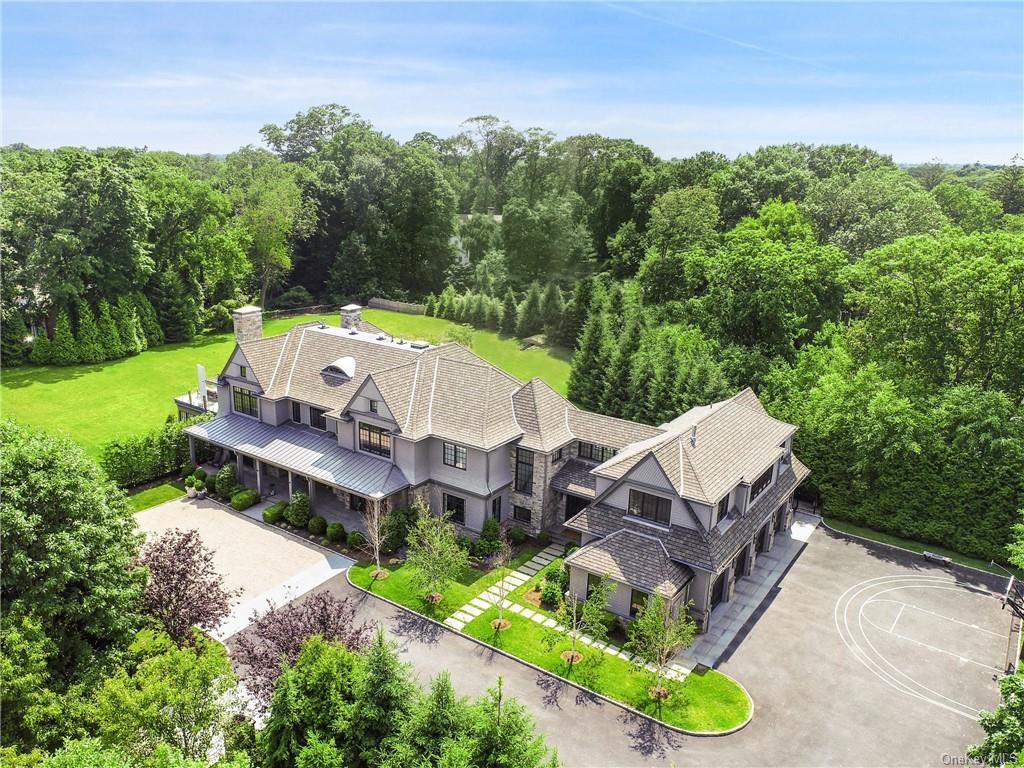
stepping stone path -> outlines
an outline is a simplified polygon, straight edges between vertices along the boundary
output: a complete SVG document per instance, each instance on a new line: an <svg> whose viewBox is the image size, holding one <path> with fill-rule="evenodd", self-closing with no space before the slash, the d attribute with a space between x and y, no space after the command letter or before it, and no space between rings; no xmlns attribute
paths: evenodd
<svg viewBox="0 0 1024 768"><path fill-rule="evenodd" d="M558 626L556 620L539 611L502 598L502 590L496 584L489 587L446 618L443 623L456 630L462 630L466 624L500 601L503 608L514 614L533 621L544 627L551 628ZM505 595L524 584L565 551L561 544L551 544L517 569L504 577L499 584L504 584ZM580 635L580 642L627 661L631 657L620 648L604 641L596 641L590 636ZM665 677L682 681L693 668L693 662L680 656L680 661L671 663ZM652 665L645 665L649 670L654 671Z"/></svg>

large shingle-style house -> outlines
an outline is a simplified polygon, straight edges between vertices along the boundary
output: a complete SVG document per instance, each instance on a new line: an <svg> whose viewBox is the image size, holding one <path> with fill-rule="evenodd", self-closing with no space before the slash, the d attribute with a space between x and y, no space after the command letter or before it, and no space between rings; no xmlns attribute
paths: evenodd
<svg viewBox="0 0 1024 768"><path fill-rule="evenodd" d="M608 608L627 619L647 594L659 593L676 607L691 603L691 611L705 629L713 606L730 598L734 582L754 569L757 555L772 546L775 533L791 524L793 492L809 471L790 453L794 427L770 418L750 389L722 402L696 408L659 428L580 410L537 378L524 384L457 344L434 345L391 337L362 319L359 305L341 309L341 328L306 322L281 335L263 338L261 310L249 306L235 312L236 347L217 380L217 417L185 428L192 446L203 442L238 462L244 481L267 496L307 492L314 510L363 510L368 503L392 508L423 496L434 511L446 511L468 532L479 532L488 516L529 530L580 539L581 546L565 559L571 569L570 588L583 595L592 578L610 577L618 583Z"/></svg>

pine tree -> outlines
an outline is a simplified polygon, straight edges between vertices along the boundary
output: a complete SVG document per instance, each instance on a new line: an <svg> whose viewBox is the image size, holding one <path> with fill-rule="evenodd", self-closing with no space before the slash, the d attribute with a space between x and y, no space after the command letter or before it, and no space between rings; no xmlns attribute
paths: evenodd
<svg viewBox="0 0 1024 768"><path fill-rule="evenodd" d="M154 294L155 308L167 341L187 341L192 339L197 332L198 310L196 297L183 277L173 269L169 267L158 276Z"/></svg>
<svg viewBox="0 0 1024 768"><path fill-rule="evenodd" d="M438 298L434 293L430 293L425 300L425 310L424 314L427 316L436 316Z"/></svg>
<svg viewBox="0 0 1024 768"><path fill-rule="evenodd" d="M639 348L643 329L643 316L641 310L635 310L629 314L624 330L618 336L617 343L612 359L605 390L601 402L601 412L610 415L622 418L628 417L632 394L631 379L634 357Z"/></svg>
<svg viewBox="0 0 1024 768"><path fill-rule="evenodd" d="M454 319L457 308L456 301L458 297L454 286L449 284L445 286L440 296L436 310L436 316L445 319Z"/></svg>
<svg viewBox="0 0 1024 768"><path fill-rule="evenodd" d="M577 406L590 410L598 410L604 392L609 371L612 349L611 341L608 335L604 311L598 310L593 312L584 326L577 349L573 356L568 385L568 397Z"/></svg>
<svg viewBox="0 0 1024 768"><path fill-rule="evenodd" d="M518 305L513 291L509 288L506 293L503 301L500 325L501 332L509 336L515 336L518 326Z"/></svg>
<svg viewBox="0 0 1024 768"><path fill-rule="evenodd" d="M543 321L544 332L549 344L557 343L560 328L565 307L564 299L560 288L556 283L552 282L547 285L541 300L541 313Z"/></svg>
<svg viewBox="0 0 1024 768"><path fill-rule="evenodd" d="M348 730L350 758L347 764L351 766L364 766L377 765L380 761L380 748L383 742L398 733L418 692L411 679L408 665L400 661L394 644L386 639L382 630L378 629L375 637L366 652L362 674L357 686L354 706Z"/></svg>
<svg viewBox="0 0 1024 768"><path fill-rule="evenodd" d="M542 737L536 735L534 720L526 708L514 698L505 697L503 690L503 680L499 676L497 686L490 689L475 706L475 753L470 764L477 766L490 766L506 768L534 768L546 764L557 765L557 757L548 762L548 752Z"/></svg>
<svg viewBox="0 0 1024 768"><path fill-rule="evenodd" d="M125 356L125 352L120 330L115 322L111 308L106 299L99 301L97 324L101 340L108 360L118 359Z"/></svg>
<svg viewBox="0 0 1024 768"><path fill-rule="evenodd" d="M142 327L145 335L147 348L158 346L164 343L164 334L161 328L154 309L148 298L143 293L139 292L133 295L133 301Z"/></svg>
<svg viewBox="0 0 1024 768"><path fill-rule="evenodd" d="M492 297L488 297L486 307L487 311L486 322L486 328L496 331L500 329L502 313L502 305L500 301Z"/></svg>
<svg viewBox="0 0 1024 768"><path fill-rule="evenodd" d="M78 354L77 343L72 331L70 318L66 309L61 309L57 317L52 341L51 360L54 365L70 365L78 362Z"/></svg>
<svg viewBox="0 0 1024 768"><path fill-rule="evenodd" d="M8 307L0 320L0 363L5 367L14 367L22 365L28 357L29 349L26 340L29 334L20 312L13 307Z"/></svg>
<svg viewBox="0 0 1024 768"><path fill-rule="evenodd" d="M652 386L656 374L655 356L649 343L642 342L638 350L634 355L630 373L630 394L626 414L629 419L644 423L653 423L648 406L648 393Z"/></svg>
<svg viewBox="0 0 1024 768"><path fill-rule="evenodd" d="M575 349L584 326L591 312L591 308L598 296L598 287L593 279L584 279L576 284L572 297L565 308L558 343L571 349Z"/></svg>
<svg viewBox="0 0 1024 768"><path fill-rule="evenodd" d="M647 414L651 423L659 424L670 420L676 416L676 403L680 372L683 362L677 337L672 333L663 333L658 336L657 348L654 353L654 375L647 393Z"/></svg>
<svg viewBox="0 0 1024 768"><path fill-rule="evenodd" d="M52 365L52 343L47 334L45 326L42 326L38 335L33 342L29 358L32 363L38 365Z"/></svg>
<svg viewBox="0 0 1024 768"><path fill-rule="evenodd" d="M475 327L484 328L487 323L487 297L481 293L476 293L473 298L472 307L472 323Z"/></svg>
<svg viewBox="0 0 1024 768"><path fill-rule="evenodd" d="M77 348L79 361L87 363L97 363L106 360L106 352L92 308L87 302L83 302L78 305L79 323Z"/></svg>
<svg viewBox="0 0 1024 768"><path fill-rule="evenodd" d="M445 743L468 735L472 725L470 708L466 699L458 697L452 685L449 672L442 672L432 680L429 694L414 704L397 737L393 741L382 764L382 768L403 768L407 766L436 765L436 757L442 750Z"/></svg>
<svg viewBox="0 0 1024 768"><path fill-rule="evenodd" d="M625 323L625 298L621 283L615 282L608 291L606 302L606 310L609 332L613 337L617 337L623 330Z"/></svg>
<svg viewBox="0 0 1024 768"><path fill-rule="evenodd" d="M520 339L535 335L543 330L543 317L541 311L542 295L538 285L534 282L530 288L525 301L519 312L518 323L516 334Z"/></svg>
<svg viewBox="0 0 1024 768"><path fill-rule="evenodd" d="M115 324L119 331L123 349L125 356L131 356L140 353L145 347L145 336L134 306L124 295L117 299L113 309L113 316Z"/></svg>

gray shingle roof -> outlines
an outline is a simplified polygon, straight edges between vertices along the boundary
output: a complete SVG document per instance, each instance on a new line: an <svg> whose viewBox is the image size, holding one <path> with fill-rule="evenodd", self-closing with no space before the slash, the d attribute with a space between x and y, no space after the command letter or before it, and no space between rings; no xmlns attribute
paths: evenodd
<svg viewBox="0 0 1024 768"><path fill-rule="evenodd" d="M650 452L654 454L679 495L708 504L714 504L740 482L751 482L783 453L782 444L797 428L769 416L751 390L747 389L730 399L708 406L695 408L665 426L668 430L646 441L633 444L594 470L596 474L615 479L621 478ZM691 444L691 431L696 428L696 445Z"/></svg>
<svg viewBox="0 0 1024 768"><path fill-rule="evenodd" d="M575 495L580 497L593 499L596 495L596 478L590 471L592 465L575 459L570 459L556 472L550 483L550 487L561 492Z"/></svg>
<svg viewBox="0 0 1024 768"><path fill-rule="evenodd" d="M523 433L520 444L527 449L543 452L549 452L574 440L576 436L570 431L569 424L570 413L578 411L571 403L538 378L534 378L521 387L512 397L512 404L515 418Z"/></svg>
<svg viewBox="0 0 1024 768"><path fill-rule="evenodd" d="M716 527L710 531L674 525L658 535L674 561L717 573L726 566L741 546L752 539L757 530L769 519L778 506L809 474L809 470L794 456L791 465L782 473L773 486L766 491L741 518L735 520L726 528ZM622 529L636 533L650 535L651 527L625 516L624 510L600 503L586 508L565 523L566 527L593 535L604 537Z"/></svg>
<svg viewBox="0 0 1024 768"><path fill-rule="evenodd" d="M584 569L591 573L625 583L637 589L671 599L694 577L692 570L671 560L665 547L656 537L621 529L597 541L584 546L565 557L567 563Z"/></svg>
<svg viewBox="0 0 1024 768"><path fill-rule="evenodd" d="M569 413L569 428L576 439L620 450L630 444L664 434L664 430L656 427L587 411L575 409Z"/></svg>
<svg viewBox="0 0 1024 768"><path fill-rule="evenodd" d="M276 427L238 414L230 414L184 428L186 433L200 440L231 449L332 485L341 487L361 495L373 497L387 496L410 485L398 467L388 461L342 448L333 437L306 429L284 425Z"/></svg>

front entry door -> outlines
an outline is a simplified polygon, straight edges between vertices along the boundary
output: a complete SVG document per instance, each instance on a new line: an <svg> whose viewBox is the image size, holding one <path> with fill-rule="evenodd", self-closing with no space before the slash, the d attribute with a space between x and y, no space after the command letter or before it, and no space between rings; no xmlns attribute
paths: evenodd
<svg viewBox="0 0 1024 768"><path fill-rule="evenodd" d="M564 522L577 514L590 504L590 500L570 494L565 494L565 511Z"/></svg>
<svg viewBox="0 0 1024 768"><path fill-rule="evenodd" d="M712 609L722 602L725 596L725 589L727 581L727 571L720 574L716 579L712 587L710 608Z"/></svg>
<svg viewBox="0 0 1024 768"><path fill-rule="evenodd" d="M768 551L768 547L770 538L770 524L766 523L761 529L758 535L757 544L757 553L760 554Z"/></svg>

